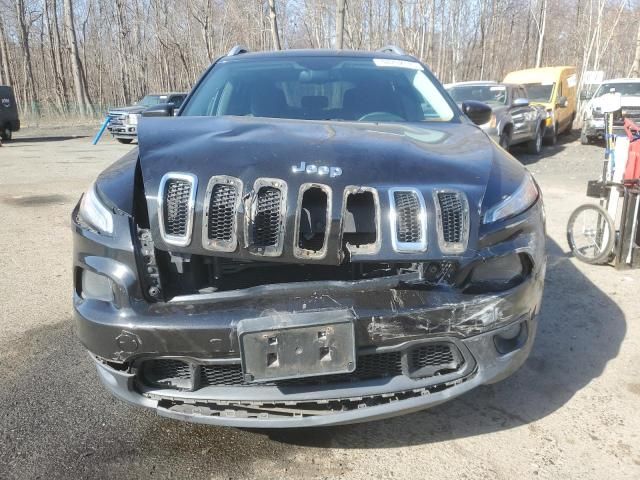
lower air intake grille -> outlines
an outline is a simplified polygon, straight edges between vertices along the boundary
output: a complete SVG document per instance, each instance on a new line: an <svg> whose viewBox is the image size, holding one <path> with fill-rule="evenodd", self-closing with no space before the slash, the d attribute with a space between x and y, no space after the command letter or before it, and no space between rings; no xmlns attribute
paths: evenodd
<svg viewBox="0 0 640 480"><path fill-rule="evenodd" d="M468 237L468 209L466 197L463 193L454 191L440 191L435 193L435 197L437 214L438 236L441 250L445 253L457 253L465 251Z"/></svg>
<svg viewBox="0 0 640 480"><path fill-rule="evenodd" d="M177 388L191 388L192 383L192 368L188 363L174 359L156 359L158 360L148 361L143 364L143 373L147 383L156 386L165 386Z"/></svg>
<svg viewBox="0 0 640 480"><path fill-rule="evenodd" d="M368 380L389 378L399 376L406 372L411 378L423 378L438 374L450 373L458 369L465 362L457 347L450 343L443 342L418 345L404 353L400 351L373 353L358 356L356 370L351 373L328 375L276 381L265 383L250 383L245 381L240 364L201 365L173 359L157 359L144 361L141 369L143 381L146 385L179 388L198 388L210 386L275 386L279 387L310 386L324 386L332 384L360 382ZM403 372L403 361L407 362Z"/></svg>
<svg viewBox="0 0 640 480"><path fill-rule="evenodd" d="M272 187L263 187L258 190L256 211L253 226L253 242L254 246L261 247L277 246L280 237L281 223L282 194L279 189Z"/></svg>

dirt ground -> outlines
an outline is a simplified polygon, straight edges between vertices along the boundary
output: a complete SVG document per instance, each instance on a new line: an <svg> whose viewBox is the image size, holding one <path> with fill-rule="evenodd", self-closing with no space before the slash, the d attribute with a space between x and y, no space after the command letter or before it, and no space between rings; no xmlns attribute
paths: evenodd
<svg viewBox="0 0 640 480"><path fill-rule="evenodd" d="M482 387L437 408L380 422L312 431L261 432L192 425L164 419L114 399L100 386L91 361L73 335L71 315L71 238L69 215L79 196L101 170L130 148L105 138L98 146L91 146L92 129L24 129L0 151L0 479L51 478L379 478L502 478L640 479L640 379L634 367L640 364L639 272L580 264L568 254L564 229L571 210L585 201L586 180L598 177L603 153L602 146L580 146L576 136L568 136L538 159L515 150L514 155L529 167L543 188L548 218L548 269L541 324L532 356L516 374L497 385Z"/></svg>

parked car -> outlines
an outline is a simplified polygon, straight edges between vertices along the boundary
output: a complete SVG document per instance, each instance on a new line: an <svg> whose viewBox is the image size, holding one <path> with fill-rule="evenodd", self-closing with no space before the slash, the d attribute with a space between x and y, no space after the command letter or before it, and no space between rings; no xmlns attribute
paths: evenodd
<svg viewBox="0 0 640 480"><path fill-rule="evenodd" d="M583 110L581 137L581 143L586 144L597 138L603 138L605 125L601 102L602 96L607 93L619 93L622 107L621 116L614 116L614 130L621 131L623 123L623 117L626 117L640 124L640 78L622 78L607 80L602 83L591 98L586 91L581 95L584 100L589 100Z"/></svg>
<svg viewBox="0 0 640 480"><path fill-rule="evenodd" d="M142 112L149 108L159 104L171 103L177 111L186 97L186 93L163 93L161 94L148 94L132 106L110 109L108 113L110 120L109 124L107 128L111 135L121 143L128 144L137 138L138 121Z"/></svg>
<svg viewBox="0 0 640 480"><path fill-rule="evenodd" d="M8 86L0 86L0 135L1 139L6 141L12 139L13 132L20 131L20 123L17 106L14 93L12 87Z"/></svg>
<svg viewBox="0 0 640 480"><path fill-rule="evenodd" d="M511 72L505 77L504 82L524 85L527 90L531 103L543 105L548 114L546 120L545 139L551 144L556 144L558 134L571 131L573 123L576 117L577 99L577 80L575 67L567 66L548 67L523 70Z"/></svg>
<svg viewBox="0 0 640 480"><path fill-rule="evenodd" d="M481 81L474 82L462 82L449 85L447 89L456 103L460 104L465 101L474 100L483 102L490 106L493 112L490 122L480 127L495 140L505 149L517 144L526 143L529 153L538 155L541 151L547 113L543 107L530 104L526 89L521 85Z"/></svg>
<svg viewBox="0 0 640 480"><path fill-rule="evenodd" d="M536 332L545 272L544 214L540 192L530 173L475 125L488 123L492 110L481 102L463 102L460 110L424 64L394 48L376 52L298 50L256 53L237 48L210 66L175 117L171 104L148 109L139 123L139 145L102 173L72 211L75 331L92 356L104 386L122 399L171 418L226 426L275 428L332 425L378 419L438 405L476 387L502 380L520 367L530 353Z"/></svg>

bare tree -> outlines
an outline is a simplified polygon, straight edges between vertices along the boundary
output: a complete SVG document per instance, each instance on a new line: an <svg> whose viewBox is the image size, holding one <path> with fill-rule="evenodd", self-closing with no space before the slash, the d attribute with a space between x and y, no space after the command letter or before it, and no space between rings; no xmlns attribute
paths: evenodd
<svg viewBox="0 0 640 480"><path fill-rule="evenodd" d="M65 28L67 37L68 47L70 51L71 63L76 99L79 113L86 114L90 112L92 108L90 104L82 70L82 65L79 54L74 20L73 8L71 0L64 0L64 10Z"/></svg>
<svg viewBox="0 0 640 480"><path fill-rule="evenodd" d="M271 29L271 33L274 50L281 50L281 46L279 34L278 29L277 17L275 0L268 0L269 8L269 14Z"/></svg>
<svg viewBox="0 0 640 480"><path fill-rule="evenodd" d="M345 14L346 0L337 0L336 13L336 49L343 49L344 41L344 24Z"/></svg>

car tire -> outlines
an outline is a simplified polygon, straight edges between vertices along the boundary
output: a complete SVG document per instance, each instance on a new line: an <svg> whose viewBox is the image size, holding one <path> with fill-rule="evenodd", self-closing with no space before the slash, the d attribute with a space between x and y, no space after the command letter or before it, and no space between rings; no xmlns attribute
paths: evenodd
<svg viewBox="0 0 640 480"><path fill-rule="evenodd" d="M581 131L580 138L580 143L583 145L589 145L591 140L590 139L583 128Z"/></svg>
<svg viewBox="0 0 640 480"><path fill-rule="evenodd" d="M535 137L531 140L527 142L527 153L534 155L539 155L542 150L542 136L543 138L542 128L537 128Z"/></svg>
<svg viewBox="0 0 640 480"><path fill-rule="evenodd" d="M132 143L133 139L125 138L117 138L117 141L123 144L128 144Z"/></svg>
<svg viewBox="0 0 640 480"><path fill-rule="evenodd" d="M555 125L554 125L552 134L548 137L546 142L549 146L553 146L557 144L558 136L558 128L557 124Z"/></svg>
<svg viewBox="0 0 640 480"><path fill-rule="evenodd" d="M8 125L6 127L5 125L0 133L1 138L2 136L2 140L7 141L12 139L12 131Z"/></svg>
<svg viewBox="0 0 640 480"><path fill-rule="evenodd" d="M505 128L501 134L499 138L499 144L504 150L508 151L509 148L511 143L511 133L509 129Z"/></svg>

